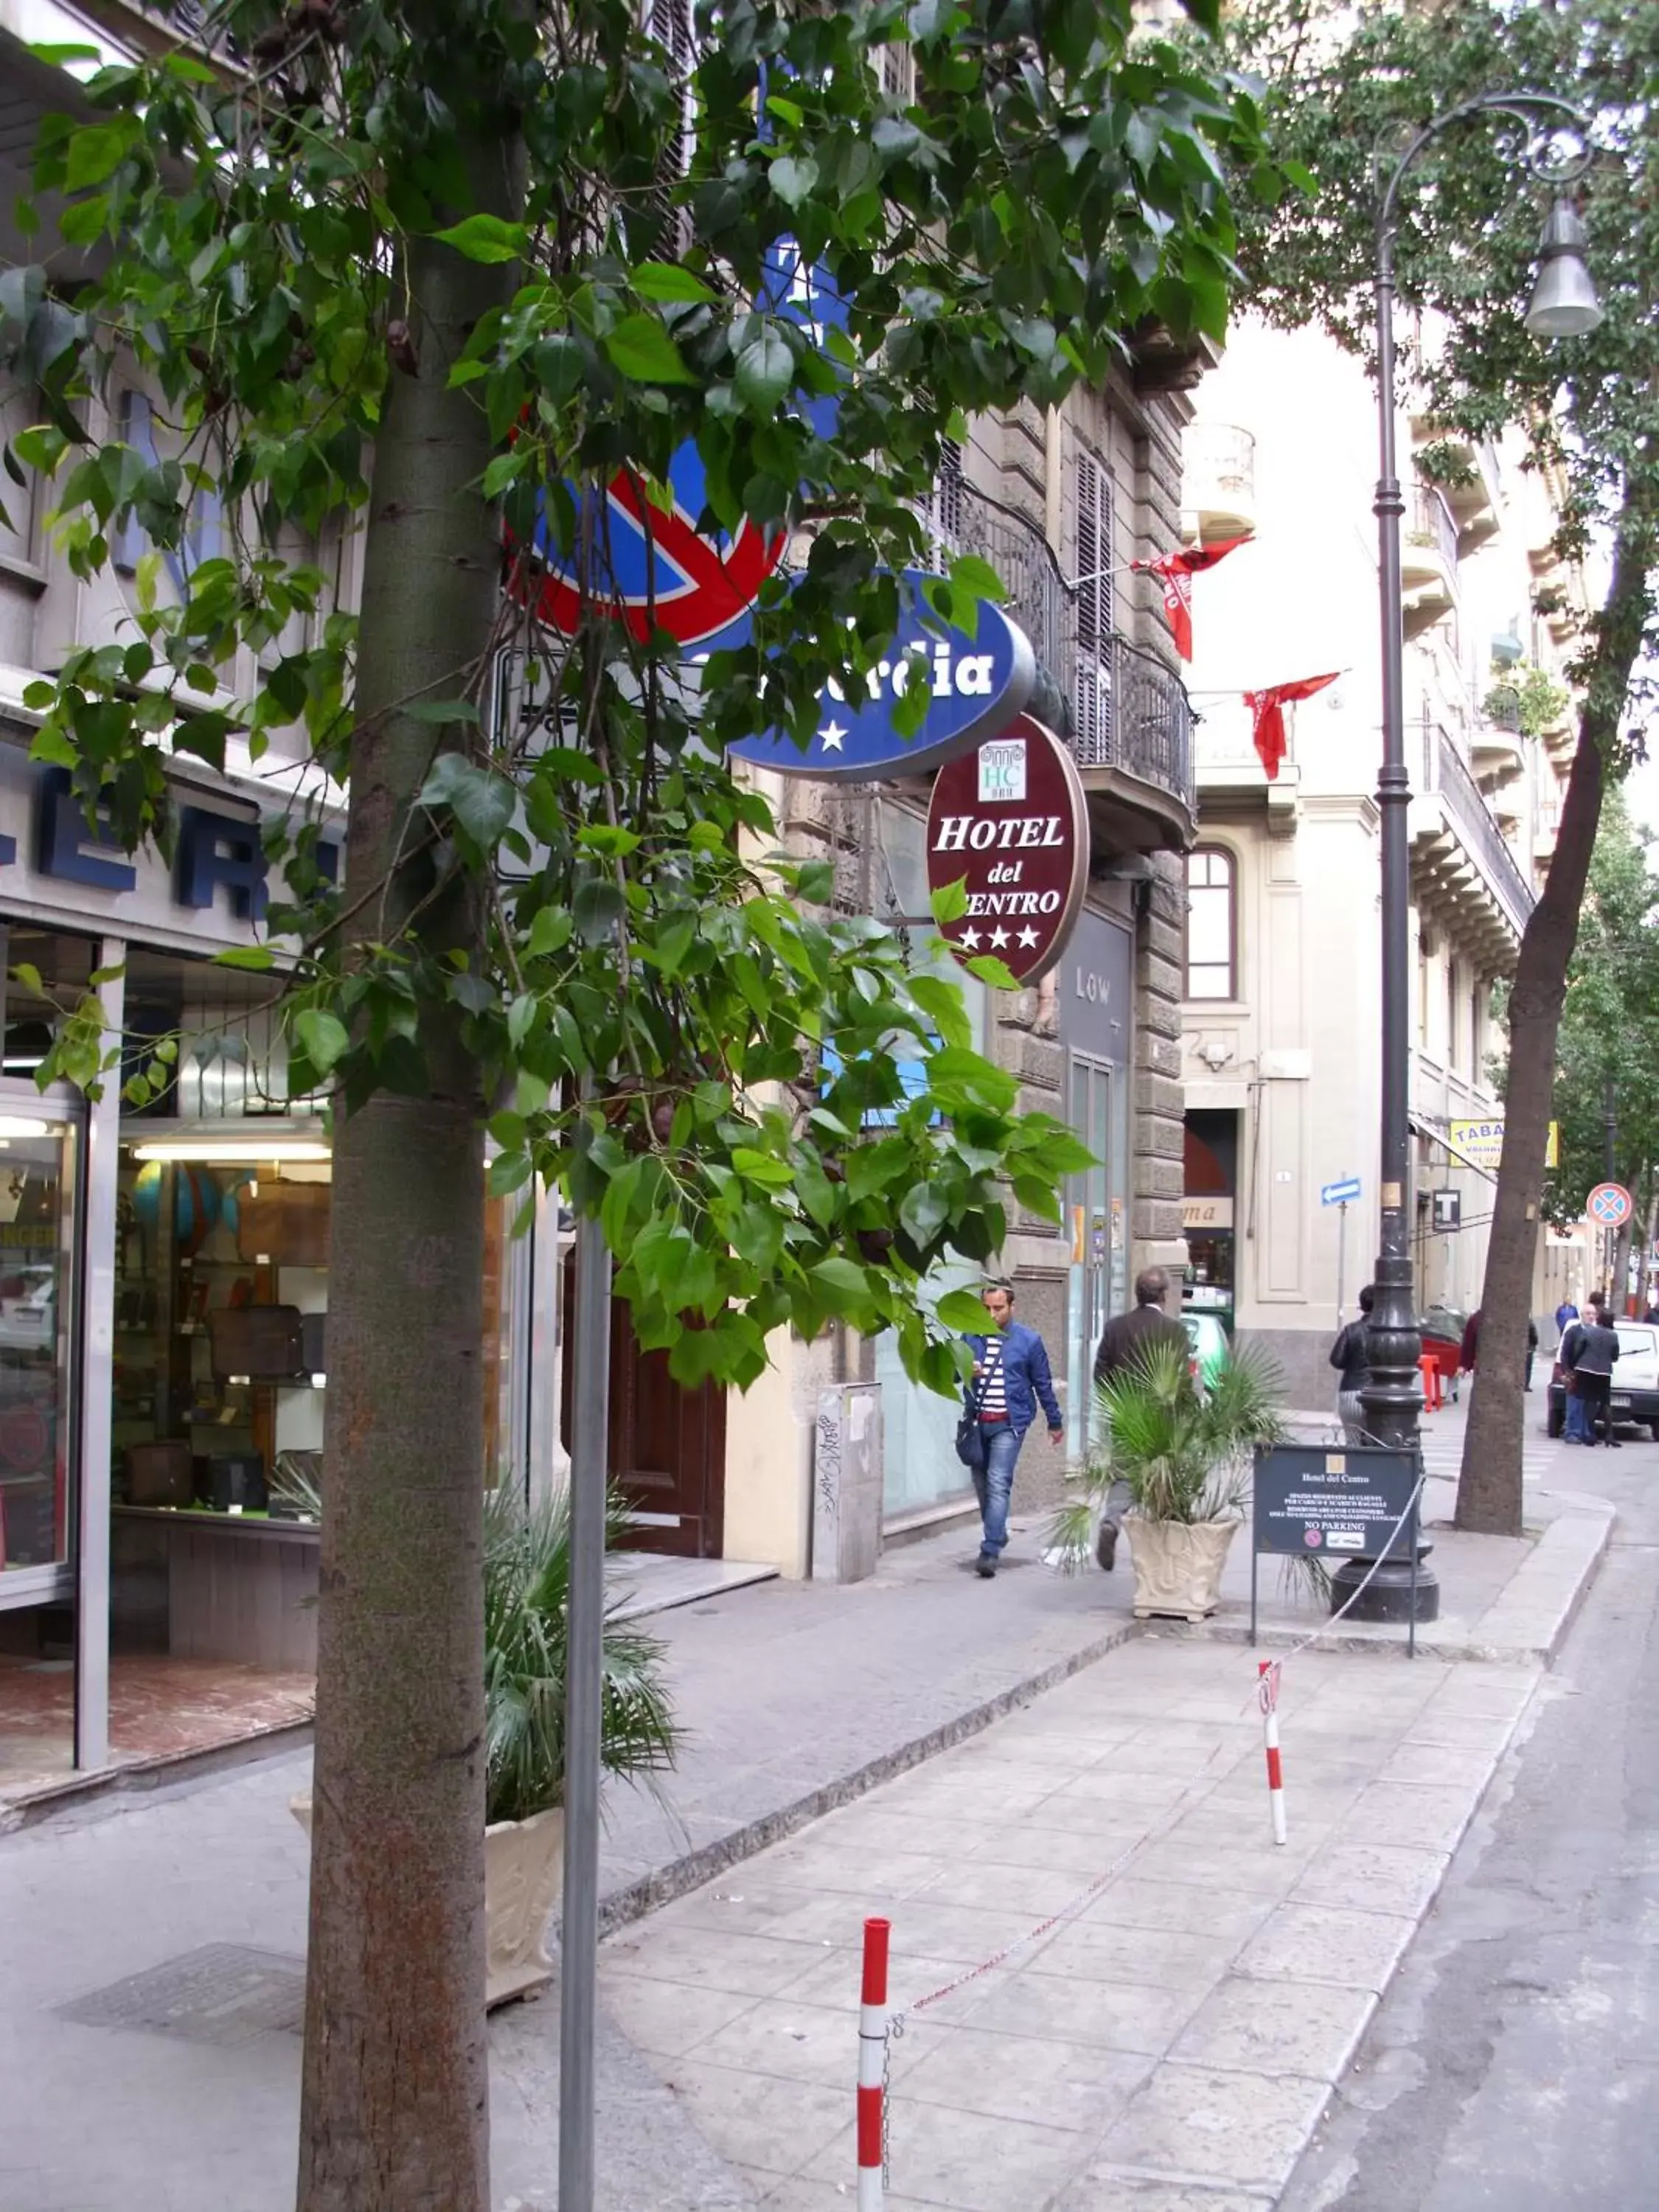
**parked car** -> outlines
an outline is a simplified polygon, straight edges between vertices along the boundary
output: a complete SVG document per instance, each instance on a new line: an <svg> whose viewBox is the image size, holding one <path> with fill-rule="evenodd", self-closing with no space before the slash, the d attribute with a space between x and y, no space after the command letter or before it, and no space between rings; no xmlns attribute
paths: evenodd
<svg viewBox="0 0 1659 2212"><path fill-rule="evenodd" d="M1659 1441L1659 1326L1632 1321L1615 1322L1620 1354L1613 1370L1609 1405L1610 1419L1618 1426L1646 1426L1656 1441ZM1562 1367L1558 1358L1553 1364L1547 1392L1547 1429L1550 1437L1559 1437L1565 1429L1565 1395Z"/></svg>

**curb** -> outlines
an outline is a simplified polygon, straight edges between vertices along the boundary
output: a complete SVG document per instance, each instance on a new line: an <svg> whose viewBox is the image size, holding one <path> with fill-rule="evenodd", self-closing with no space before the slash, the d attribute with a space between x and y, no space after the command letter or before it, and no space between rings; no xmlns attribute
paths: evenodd
<svg viewBox="0 0 1659 2212"><path fill-rule="evenodd" d="M976 1734L1059 1686L1141 1634L1144 1625L1128 1620L968 1711L879 1755L848 1775L829 1781L788 1803L606 1894L599 1902L599 1931L602 1937L630 1924L824 1815L867 1794L876 1787ZM556 1916L550 1931L556 1936Z"/></svg>
<svg viewBox="0 0 1659 2212"><path fill-rule="evenodd" d="M276 1723L226 1742L134 1760L127 1764L76 1774L0 1806L0 1838L19 1832L103 1800L148 1795L219 1771L253 1764L310 1747L314 1737L313 1717Z"/></svg>

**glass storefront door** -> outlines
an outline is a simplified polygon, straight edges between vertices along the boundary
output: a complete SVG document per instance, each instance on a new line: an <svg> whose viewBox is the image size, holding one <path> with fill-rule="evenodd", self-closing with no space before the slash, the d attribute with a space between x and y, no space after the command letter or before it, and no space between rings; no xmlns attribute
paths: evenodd
<svg viewBox="0 0 1659 2212"><path fill-rule="evenodd" d="M1127 1305L1127 1228L1121 1171L1124 1156L1121 1122L1127 1101L1121 1076L1111 1066L1073 1052L1070 1060L1069 1119L1072 1128L1095 1157L1096 1166L1069 1181L1066 1218L1070 1237L1066 1365L1066 1448L1068 1457L1080 1457L1090 1446L1093 1357L1107 1320Z"/></svg>
<svg viewBox="0 0 1659 2212"><path fill-rule="evenodd" d="M70 1344L76 1312L74 1254L78 1129L71 1114L44 1109L38 1093L0 1085L0 1607L41 1601L65 1589L73 1539L74 1404Z"/></svg>

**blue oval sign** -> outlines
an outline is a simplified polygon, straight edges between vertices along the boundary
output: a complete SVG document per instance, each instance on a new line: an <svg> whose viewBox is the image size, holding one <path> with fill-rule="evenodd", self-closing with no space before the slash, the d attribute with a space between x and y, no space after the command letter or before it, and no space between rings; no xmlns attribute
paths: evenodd
<svg viewBox="0 0 1659 2212"><path fill-rule="evenodd" d="M817 732L805 749L786 732L771 732L741 740L731 748L732 757L784 774L842 781L879 780L930 771L1004 728L1023 711L1030 697L1036 675L1034 652L1024 633L991 602L980 604L975 631L940 623L921 600L921 586L933 579L918 571L906 571L902 580L906 610L890 647L867 678L867 696L851 699L833 684L820 694ZM926 681L929 695L923 720L914 736L902 735L893 723L896 706L912 682ZM709 641L709 651L741 646L749 640L746 623Z"/></svg>

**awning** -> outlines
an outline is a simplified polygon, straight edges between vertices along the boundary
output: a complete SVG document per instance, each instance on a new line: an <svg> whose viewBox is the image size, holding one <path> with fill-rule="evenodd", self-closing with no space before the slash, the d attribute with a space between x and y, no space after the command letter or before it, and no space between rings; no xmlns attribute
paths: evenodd
<svg viewBox="0 0 1659 2212"><path fill-rule="evenodd" d="M1444 1131L1416 1114L1407 1116L1411 1127L1419 1135L1437 1146L1459 1165L1476 1174L1495 1186L1498 1181L1497 1174L1480 1164L1453 1145Z"/></svg>

